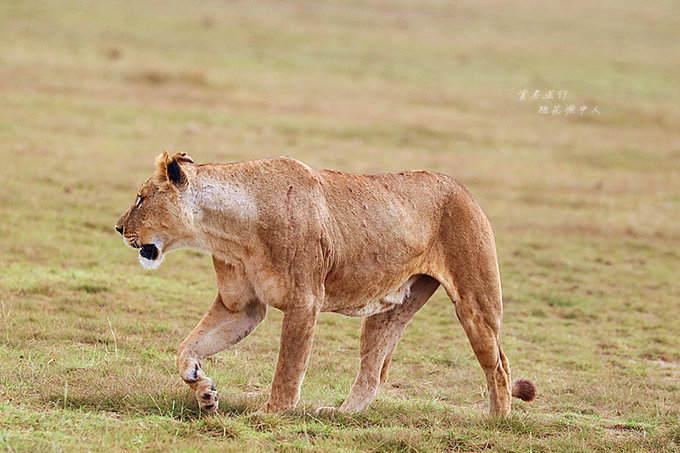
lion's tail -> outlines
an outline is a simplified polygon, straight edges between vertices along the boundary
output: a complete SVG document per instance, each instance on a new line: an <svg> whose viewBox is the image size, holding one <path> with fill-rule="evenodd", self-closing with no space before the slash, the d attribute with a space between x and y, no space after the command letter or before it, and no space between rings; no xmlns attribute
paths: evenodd
<svg viewBox="0 0 680 453"><path fill-rule="evenodd" d="M537 391L535 385L531 381L524 379L519 379L513 383L512 388L512 396L528 402L533 401L536 397Z"/></svg>

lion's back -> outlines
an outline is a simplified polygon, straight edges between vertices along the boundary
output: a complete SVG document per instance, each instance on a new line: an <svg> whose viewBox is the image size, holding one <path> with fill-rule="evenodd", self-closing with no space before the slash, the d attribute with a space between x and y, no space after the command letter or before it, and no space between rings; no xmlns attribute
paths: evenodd
<svg viewBox="0 0 680 453"><path fill-rule="evenodd" d="M392 228L394 223L401 224L436 223L436 217L441 215L441 210L460 185L451 178L442 174L426 171L407 171L395 173L373 174L354 174L324 170L319 173L326 201L332 214L350 225L374 220L379 222L373 226L377 228Z"/></svg>

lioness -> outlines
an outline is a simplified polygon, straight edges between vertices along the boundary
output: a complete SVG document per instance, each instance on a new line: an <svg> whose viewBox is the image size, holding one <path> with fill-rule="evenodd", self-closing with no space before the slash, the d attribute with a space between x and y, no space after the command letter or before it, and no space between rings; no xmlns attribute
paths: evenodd
<svg viewBox="0 0 680 453"><path fill-rule="evenodd" d="M361 334L359 373L349 395L339 409L343 412L363 412L375 398L379 386L386 381L392 355L407 323L441 284L445 288L487 379L491 415L509 414L512 395L528 401L535 397L535 386L524 379L511 384L509 362L501 347L500 334L502 311L501 287L493 233L490 224L471 194L460 183L445 175L424 171L369 175L358 175L325 170L317 171L289 157L235 163L195 165L186 153L169 154L164 152L156 158L156 173L139 190L135 201L114 226L128 246L139 249L140 261L146 268L157 268L167 251L191 247L211 254L217 278L218 294L210 309L180 346L177 362L181 378L192 388L203 411L215 411L219 400L213 381L204 374L199 361L241 341L264 319L268 305L284 311L279 355L268 401L262 409L275 412L292 410L298 402L301 384L309 361L315 324L321 311L365 318ZM330 413L334 408L319 408Z"/></svg>

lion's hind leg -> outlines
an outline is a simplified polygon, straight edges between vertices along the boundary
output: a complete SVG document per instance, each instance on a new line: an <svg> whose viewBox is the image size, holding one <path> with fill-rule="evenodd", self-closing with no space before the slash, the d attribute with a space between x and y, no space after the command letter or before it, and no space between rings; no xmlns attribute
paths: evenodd
<svg viewBox="0 0 680 453"><path fill-rule="evenodd" d="M459 290L460 298L455 303L456 312L472 346L474 352L485 374L489 393L490 409L490 414L496 416L505 416L510 413L511 403L511 396L519 398L525 401L532 401L536 395L536 388L532 382L524 379L520 379L511 385L511 373L508 359L503 350L501 344L500 332L502 311L500 299L500 291L491 289L486 292L468 293Z"/></svg>
<svg viewBox="0 0 680 453"><path fill-rule="evenodd" d="M460 298L455 304L456 313L467 335L473 350L485 374L489 393L490 409L491 415L509 415L511 403L510 371L509 362L501 346L500 332L502 311L499 303L495 297L491 298L484 294L465 293L461 291Z"/></svg>
<svg viewBox="0 0 680 453"><path fill-rule="evenodd" d="M428 275L422 275L411 285L410 293L403 303L391 310L365 318L362 328L360 352L361 356L360 369L355 382L347 398L340 407L339 411L348 413L364 411L374 399L380 385L386 381L390 362L394 351L407 324L419 309L427 302L439 285L438 281ZM327 413L332 412L336 408L322 407L316 412Z"/></svg>
<svg viewBox="0 0 680 453"><path fill-rule="evenodd" d="M502 349L500 332L503 312L500 279L493 249L489 246L486 251L481 249L478 259L459 260L450 266L452 275L439 278L441 282L454 304L457 316L467 336L480 365L484 372L488 386L491 415L509 415L511 406L511 374L508 359Z"/></svg>

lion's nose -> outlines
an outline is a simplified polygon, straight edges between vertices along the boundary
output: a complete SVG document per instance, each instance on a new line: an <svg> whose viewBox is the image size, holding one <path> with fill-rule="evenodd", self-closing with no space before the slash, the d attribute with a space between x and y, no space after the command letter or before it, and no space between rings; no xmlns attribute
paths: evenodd
<svg viewBox="0 0 680 453"><path fill-rule="evenodd" d="M122 236L123 232L123 227L121 226L116 225L115 227L116 231L118 231Z"/></svg>

